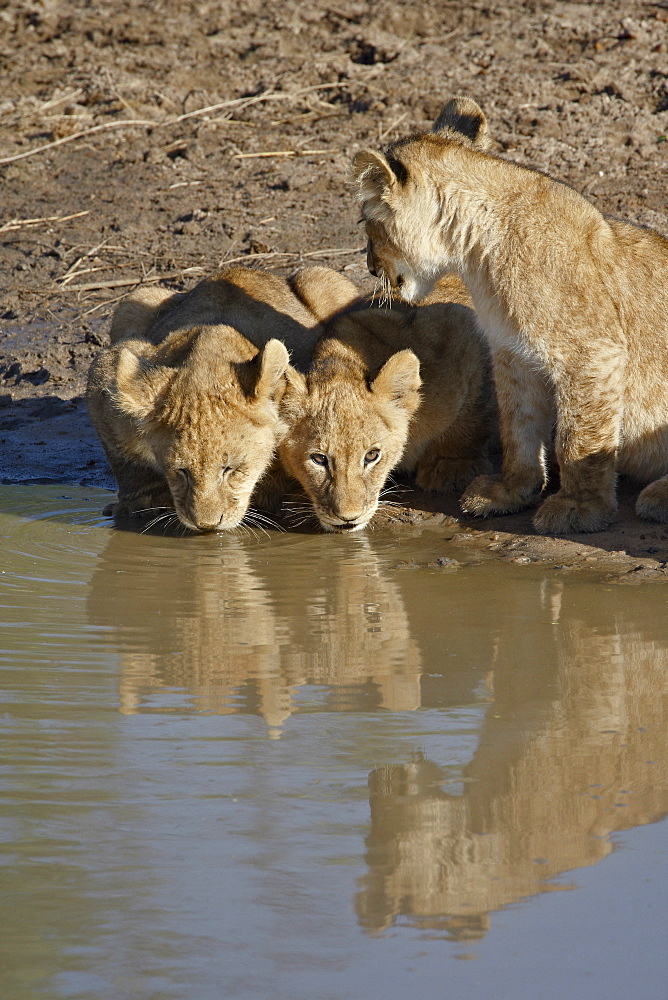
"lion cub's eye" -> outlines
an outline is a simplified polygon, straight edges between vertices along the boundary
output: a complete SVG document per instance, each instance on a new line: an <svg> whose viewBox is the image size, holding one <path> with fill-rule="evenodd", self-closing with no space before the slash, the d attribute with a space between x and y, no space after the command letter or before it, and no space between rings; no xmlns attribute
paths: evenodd
<svg viewBox="0 0 668 1000"><path fill-rule="evenodd" d="M375 463L379 459L381 454L380 449L373 448L366 453L364 457L364 464L369 465Z"/></svg>
<svg viewBox="0 0 668 1000"><path fill-rule="evenodd" d="M188 469L180 468L175 470L175 471L183 481L185 485L190 485L192 481L191 475Z"/></svg>
<svg viewBox="0 0 668 1000"><path fill-rule="evenodd" d="M318 466L322 467L326 467L328 463L327 456L321 453L313 453L309 456L311 461Z"/></svg>

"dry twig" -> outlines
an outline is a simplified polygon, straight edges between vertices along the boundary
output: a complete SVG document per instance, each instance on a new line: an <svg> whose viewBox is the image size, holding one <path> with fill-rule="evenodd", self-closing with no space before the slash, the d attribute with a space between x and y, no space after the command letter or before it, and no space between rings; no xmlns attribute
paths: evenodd
<svg viewBox="0 0 668 1000"><path fill-rule="evenodd" d="M180 270L161 275L147 275L140 277L121 279L115 279L104 281L96 281L78 285L60 285L70 291L82 292L96 290L103 290L109 288L117 288L134 285L141 285L147 283L152 283L169 280L175 278L181 277L188 274L203 273L204 269L200 267L188 267Z"/></svg>
<svg viewBox="0 0 668 1000"><path fill-rule="evenodd" d="M389 125L379 133L379 142L395 128L399 125L401 121L407 117L409 111L406 111Z"/></svg>
<svg viewBox="0 0 668 1000"><path fill-rule="evenodd" d="M249 262L258 259L266 259L279 257L287 259L298 259L310 257L333 256L362 253L367 247L357 247L353 248L328 248L314 251L304 252L272 251L250 254L246 254L233 258L224 259L221 263L227 265L244 261Z"/></svg>
<svg viewBox="0 0 668 1000"><path fill-rule="evenodd" d="M91 210L79 211L79 212L64 216L41 217L28 219L12 219L0 226L0 233L19 230L28 226L33 226L48 222L61 222L84 216L90 214Z"/></svg>
<svg viewBox="0 0 668 1000"><path fill-rule="evenodd" d="M142 127L155 129L169 127L190 119L198 117L226 108L240 110L255 104L269 101L294 100L307 93L322 90L341 88L345 85L338 81L301 88L291 93L273 92L249 98L237 98L195 110L163 121L136 119L126 119L103 123L12 156L0 158L0 165L5 165L37 154L105 130L123 127Z"/></svg>
<svg viewBox="0 0 668 1000"><path fill-rule="evenodd" d="M291 157L311 155L319 155L339 152L335 149L309 149L305 150L268 151L249 153L238 153L233 157L238 159L245 158Z"/></svg>
<svg viewBox="0 0 668 1000"><path fill-rule="evenodd" d="M64 281L59 284L61 289L77 292L83 292L130 286L164 281L192 274L199 274L204 273L204 268L197 266L192 266L162 275L148 275L140 277L94 281L83 284L72 285ZM271 251L254 254L246 254L233 258L225 259L221 262L227 266L234 263L243 262L249 263L258 259L267 260L273 258L280 258L284 261L333 256L356 254L360 253L366 248L360 247L352 248L327 248L306 252ZM76 277L77 272L71 276Z"/></svg>

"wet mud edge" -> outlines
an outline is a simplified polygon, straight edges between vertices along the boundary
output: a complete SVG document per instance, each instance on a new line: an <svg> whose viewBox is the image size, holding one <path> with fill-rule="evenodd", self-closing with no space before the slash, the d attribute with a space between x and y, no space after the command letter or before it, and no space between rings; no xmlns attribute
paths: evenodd
<svg viewBox="0 0 668 1000"><path fill-rule="evenodd" d="M639 485L622 479L619 485L619 516L607 531L556 537L539 535L533 530L531 509L516 514L479 519L463 516L454 497L422 493L411 488L410 482L398 482L391 513L378 512L372 526L403 534L433 532L438 539L465 550L471 558L497 559L516 566L543 565L562 572L586 571L608 580L626 583L668 582L668 526L642 522L633 511ZM115 490L115 484L88 416L82 395L66 399L47 394L13 401L0 407L0 446L2 457L1 485L58 483ZM458 568L459 563L445 547L442 558L434 561L434 566L448 572Z"/></svg>

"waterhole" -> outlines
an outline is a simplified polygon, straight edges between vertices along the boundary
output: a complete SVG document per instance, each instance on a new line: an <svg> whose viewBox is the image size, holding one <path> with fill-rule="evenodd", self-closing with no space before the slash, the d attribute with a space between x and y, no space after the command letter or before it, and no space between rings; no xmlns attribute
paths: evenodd
<svg viewBox="0 0 668 1000"><path fill-rule="evenodd" d="M374 531L348 536L263 532L187 537L119 530L99 514L110 494L64 487L0 487L1 714L3 811L1 827L0 994L12 1000L214 1000L359 1000L450 997L561 1000L588 997L664 999L668 982L665 942L668 809L668 593L663 586L617 586L552 569L491 562L459 550L433 530L422 534Z"/></svg>

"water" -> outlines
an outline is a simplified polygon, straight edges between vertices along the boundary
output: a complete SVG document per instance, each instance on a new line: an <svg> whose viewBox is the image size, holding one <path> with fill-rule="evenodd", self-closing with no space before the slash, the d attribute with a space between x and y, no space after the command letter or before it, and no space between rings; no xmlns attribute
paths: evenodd
<svg viewBox="0 0 668 1000"><path fill-rule="evenodd" d="M0 995L9 1000L227 1000L340 1000L450 997L465 998L663 1000L668 993L666 948L668 636L665 589L659 585L618 586L549 569L474 560L432 531L421 535L375 532L350 537L291 534L180 538L115 530L98 514L109 494L71 488L31 486L0 489L1 719L2 754ZM462 561L457 571L437 566L439 556Z"/></svg>

